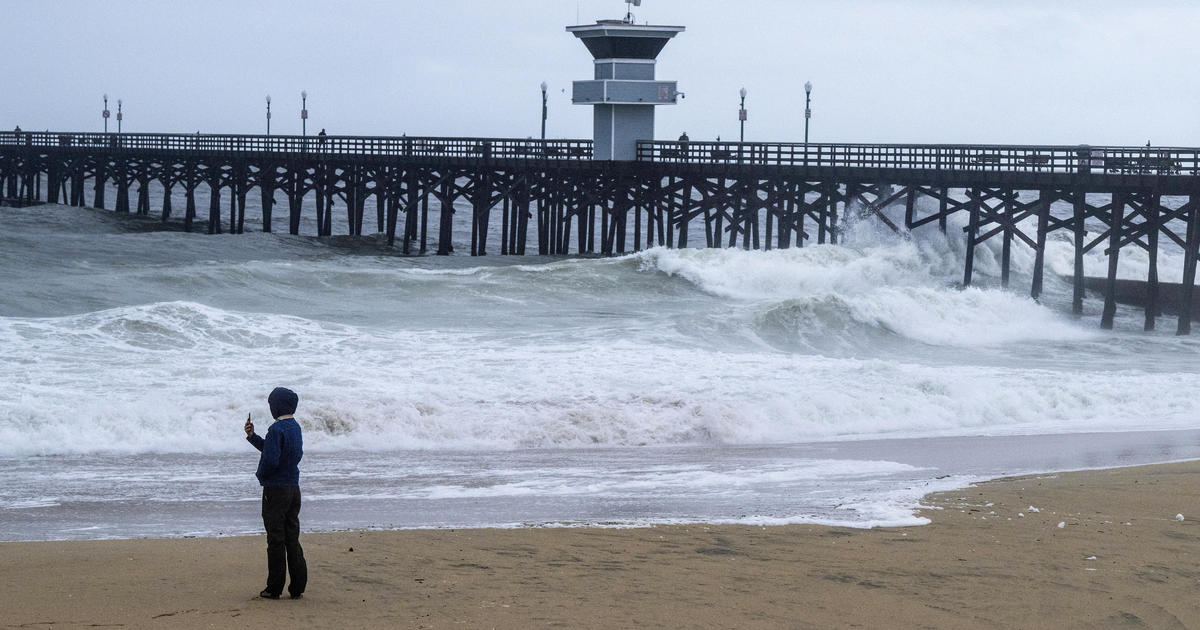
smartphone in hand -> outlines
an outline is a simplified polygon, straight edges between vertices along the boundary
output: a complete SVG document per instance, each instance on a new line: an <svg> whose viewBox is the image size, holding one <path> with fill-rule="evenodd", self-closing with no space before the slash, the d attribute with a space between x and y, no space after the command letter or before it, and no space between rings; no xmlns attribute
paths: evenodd
<svg viewBox="0 0 1200 630"><path fill-rule="evenodd" d="M245 432L248 437L254 434L254 424L252 423L250 414L248 413L246 421L244 427Z"/></svg>

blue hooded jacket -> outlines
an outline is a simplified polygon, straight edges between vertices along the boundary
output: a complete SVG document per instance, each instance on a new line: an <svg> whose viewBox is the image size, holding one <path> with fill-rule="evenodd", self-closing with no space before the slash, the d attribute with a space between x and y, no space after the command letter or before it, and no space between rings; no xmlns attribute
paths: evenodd
<svg viewBox="0 0 1200 630"><path fill-rule="evenodd" d="M265 439L255 434L246 439L261 452L256 476L263 487L299 486L299 472L298 465L303 455L302 435L300 426L294 418L285 418L276 421L269 427Z"/></svg>

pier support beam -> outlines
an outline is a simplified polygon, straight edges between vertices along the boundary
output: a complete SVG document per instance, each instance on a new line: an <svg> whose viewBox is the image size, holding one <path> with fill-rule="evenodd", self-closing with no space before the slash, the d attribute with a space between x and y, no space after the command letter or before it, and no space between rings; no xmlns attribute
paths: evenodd
<svg viewBox="0 0 1200 630"><path fill-rule="evenodd" d="M1153 331L1156 326L1156 319L1159 314L1159 289L1158 266L1161 197L1155 193L1147 195L1145 211L1146 221L1148 223L1147 244L1148 253L1147 296L1145 311L1144 331Z"/></svg>
<svg viewBox="0 0 1200 630"><path fill-rule="evenodd" d="M1016 208L1016 191L1009 190L1002 193L1001 210L1002 214L998 217L1002 222L1001 282L1002 288L1008 288L1010 279L1012 242L1014 233L1014 223Z"/></svg>
<svg viewBox="0 0 1200 630"><path fill-rule="evenodd" d="M1036 239L1037 244L1036 249L1031 291L1031 297L1035 300L1039 299L1043 289L1043 280L1046 240L1048 225L1053 197L1049 191L1043 190L1039 193L1038 208L1038 225Z"/></svg>
<svg viewBox="0 0 1200 630"><path fill-rule="evenodd" d="M85 175L82 166L77 162L72 165L71 184L71 198L70 205L77 207L85 207Z"/></svg>
<svg viewBox="0 0 1200 630"><path fill-rule="evenodd" d="M449 255L453 250L451 242L452 238L454 207L454 182L450 176L444 176L438 200L440 204L438 241L437 255L442 256Z"/></svg>
<svg viewBox="0 0 1200 630"><path fill-rule="evenodd" d="M1200 238L1200 209L1197 204L1200 200L1200 194L1194 194L1189 197L1186 234L1184 252L1184 265L1182 283L1180 311L1177 328L1177 335L1185 335L1190 334L1193 308L1193 298L1195 286L1198 242Z"/></svg>
<svg viewBox="0 0 1200 630"><path fill-rule="evenodd" d="M303 198L305 191L304 180L306 176L306 172L302 167L293 165L292 186L289 196L289 233L292 235L299 235Z"/></svg>
<svg viewBox="0 0 1200 630"><path fill-rule="evenodd" d="M1119 257L1122 229L1124 221L1125 193L1117 192L1112 195L1110 231L1109 229L1108 271L1101 324L1102 328L1108 330L1113 329L1116 307L1116 279Z"/></svg>
<svg viewBox="0 0 1200 630"><path fill-rule="evenodd" d="M184 228L186 232L190 232L195 219L197 210L196 206L195 195L196 181L188 181L185 185L185 213Z"/></svg>
<svg viewBox="0 0 1200 630"><path fill-rule="evenodd" d="M317 229L317 237L323 237L332 231L327 227L326 215L327 209L332 203L331 195L327 192L327 177L324 165L318 165L315 171L313 179L313 190L315 198Z"/></svg>
<svg viewBox="0 0 1200 630"><path fill-rule="evenodd" d="M61 176L57 161L53 161L47 167L47 203L54 204L59 203L59 192Z"/></svg>
<svg viewBox="0 0 1200 630"><path fill-rule="evenodd" d="M1087 213L1086 193L1082 190L1076 190L1073 194L1073 220L1072 220L1074 247L1073 284L1072 313L1078 316L1082 314L1083 309L1082 305L1084 293L1084 266L1085 240L1087 233L1085 229L1085 224Z"/></svg>
<svg viewBox="0 0 1200 630"><path fill-rule="evenodd" d="M385 180L387 176L385 167L381 167L380 171L376 175L374 193L376 204L376 234L384 234L386 227L386 212L389 199L388 192L388 188L385 184Z"/></svg>
<svg viewBox="0 0 1200 630"><path fill-rule="evenodd" d="M390 247L394 246L398 221L399 209L401 199L389 181L389 191L387 195L385 232L388 246Z"/></svg>
<svg viewBox="0 0 1200 630"><path fill-rule="evenodd" d="M163 189L163 197L161 215L161 222L165 224L169 219L172 212L172 186L170 180L165 178L160 182Z"/></svg>
<svg viewBox="0 0 1200 630"><path fill-rule="evenodd" d="M968 226L964 228L965 236L965 258L963 287L971 286L972 281L974 262L974 252L979 224L981 200L979 190L970 188L967 192L970 201L968 202L969 216Z"/></svg>
<svg viewBox="0 0 1200 630"><path fill-rule="evenodd" d="M137 207L136 212L139 216L148 216L150 212L149 181L146 179L141 179L139 182Z"/></svg>
<svg viewBox="0 0 1200 630"><path fill-rule="evenodd" d="M105 209L105 195L107 175L106 172L106 164L102 162L97 164L94 176L94 192L93 207L97 209Z"/></svg>
<svg viewBox="0 0 1200 630"><path fill-rule="evenodd" d="M265 163L260 169L258 173L258 183L261 195L262 227L262 232L271 232L272 228L272 212L274 204L274 193L276 181L277 168L269 163Z"/></svg>
<svg viewBox="0 0 1200 630"><path fill-rule="evenodd" d="M117 168L117 175L113 182L117 188L117 197L116 201L115 212L122 213L130 213L129 194L128 190L130 183L127 170L122 162Z"/></svg>
<svg viewBox="0 0 1200 630"><path fill-rule="evenodd" d="M207 230L207 234L221 234L221 225L220 186L219 181L209 181L210 197L209 212Z"/></svg>

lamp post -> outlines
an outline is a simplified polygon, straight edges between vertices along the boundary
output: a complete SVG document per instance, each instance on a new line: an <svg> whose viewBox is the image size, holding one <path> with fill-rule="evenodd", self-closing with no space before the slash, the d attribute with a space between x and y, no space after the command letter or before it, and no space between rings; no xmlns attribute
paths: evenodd
<svg viewBox="0 0 1200 630"><path fill-rule="evenodd" d="M745 123L747 119L747 112L745 108L745 102L747 91L745 87L742 87L739 92L741 101L739 112L740 130L740 142L744 142L744 133Z"/></svg>
<svg viewBox="0 0 1200 630"><path fill-rule="evenodd" d="M542 108L541 131L541 138L544 142L546 138L546 125L548 114L548 103L547 96L548 84L544 81L540 83L542 98Z"/></svg>
<svg viewBox="0 0 1200 630"><path fill-rule="evenodd" d="M804 87L806 94L805 123L804 143L807 144L809 139L809 121L811 117L811 100L812 84L809 80L805 82Z"/></svg>
<svg viewBox="0 0 1200 630"><path fill-rule="evenodd" d="M302 128L302 136L306 137L306 123L308 116L308 112L306 108L306 104L307 94L306 90L302 90L301 94L302 98L302 108L301 112Z"/></svg>
<svg viewBox="0 0 1200 630"><path fill-rule="evenodd" d="M267 95L265 101L266 99L266 135L269 136L270 134L270 130L271 112L270 108L271 104L271 99L270 95Z"/></svg>
<svg viewBox="0 0 1200 630"><path fill-rule="evenodd" d="M122 109L122 100L118 98L118 111L116 116L118 124L118 134L121 134L121 127L123 118Z"/></svg>
<svg viewBox="0 0 1200 630"><path fill-rule="evenodd" d="M110 117L110 112L108 108L108 98L107 94L103 94L104 107L102 112L102 116L104 124L104 133L107 133L107 128L108 120Z"/></svg>

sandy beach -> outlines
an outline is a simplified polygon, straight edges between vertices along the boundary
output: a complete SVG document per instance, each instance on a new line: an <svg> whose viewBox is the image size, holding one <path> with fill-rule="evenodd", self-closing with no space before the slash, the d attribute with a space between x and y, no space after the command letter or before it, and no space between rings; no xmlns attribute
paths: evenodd
<svg viewBox="0 0 1200 630"><path fill-rule="evenodd" d="M170 628L285 627L352 628L1200 628L1200 600L1196 596L1200 542L1200 462L1177 464L1004 479L963 490L927 496L921 514L933 522L919 527L866 530L819 527L675 526L640 529L566 529L378 531L304 535L311 577L308 594L301 600L262 601L255 596L265 582L263 537L0 544L0 626L29 628L137 627Z"/></svg>

